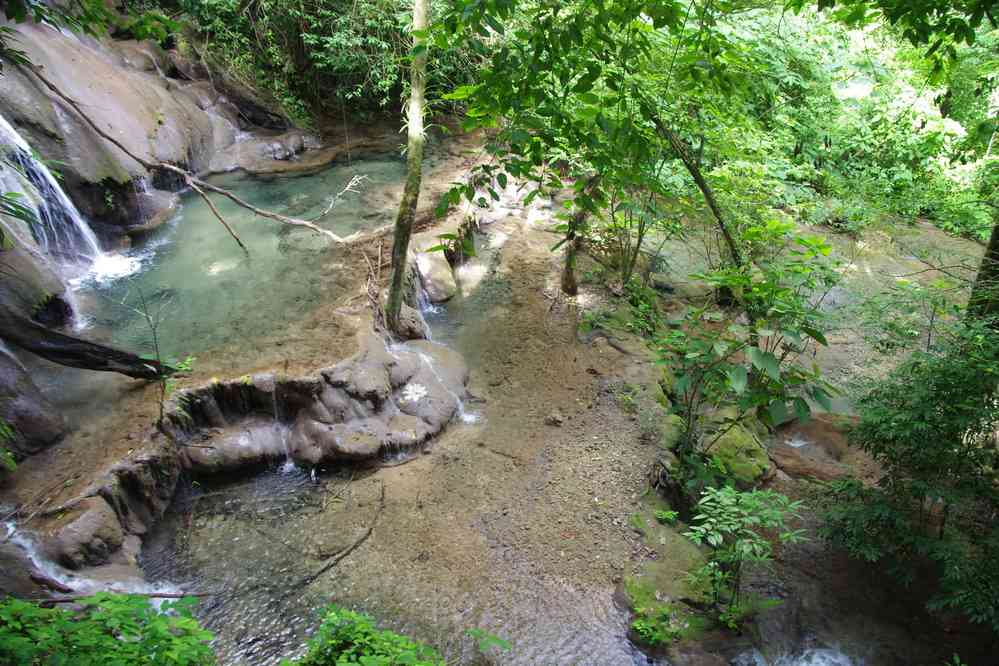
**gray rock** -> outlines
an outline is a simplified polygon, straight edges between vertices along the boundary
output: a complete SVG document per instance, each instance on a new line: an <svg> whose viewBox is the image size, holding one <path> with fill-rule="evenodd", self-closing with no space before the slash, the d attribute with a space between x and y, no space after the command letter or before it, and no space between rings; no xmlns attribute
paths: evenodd
<svg viewBox="0 0 999 666"><path fill-rule="evenodd" d="M416 264L427 296L431 302L436 303L444 302L452 298L457 293L458 288L450 265L442 252L419 252L416 256Z"/></svg>
<svg viewBox="0 0 999 666"><path fill-rule="evenodd" d="M59 441L67 432L66 425L61 415L35 385L26 369L12 353L0 344L0 418L13 429L13 439L6 441L3 446L12 450L18 458L31 455Z"/></svg>
<svg viewBox="0 0 999 666"><path fill-rule="evenodd" d="M107 561L111 554L119 548L123 542L124 534L115 512L102 497L87 497L74 507L69 516L48 529L41 545L48 557L68 568L75 569L90 565L98 565Z"/></svg>

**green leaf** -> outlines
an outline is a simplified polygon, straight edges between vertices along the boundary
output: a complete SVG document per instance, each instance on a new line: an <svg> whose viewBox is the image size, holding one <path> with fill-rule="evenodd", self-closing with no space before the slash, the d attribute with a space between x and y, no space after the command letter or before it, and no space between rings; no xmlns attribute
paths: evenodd
<svg viewBox="0 0 999 666"><path fill-rule="evenodd" d="M727 373L730 385L733 391L737 394L741 394L747 389L748 375L748 371L743 365L734 365L728 369Z"/></svg>
<svg viewBox="0 0 999 666"><path fill-rule="evenodd" d="M750 347L747 353L753 366L759 370L765 372L769 377L775 381L780 381L781 376L778 359L770 352L765 352L756 347Z"/></svg>
<svg viewBox="0 0 999 666"><path fill-rule="evenodd" d="M768 407L768 412L773 426L777 426L787 421L789 414L786 403L782 400L774 400Z"/></svg>

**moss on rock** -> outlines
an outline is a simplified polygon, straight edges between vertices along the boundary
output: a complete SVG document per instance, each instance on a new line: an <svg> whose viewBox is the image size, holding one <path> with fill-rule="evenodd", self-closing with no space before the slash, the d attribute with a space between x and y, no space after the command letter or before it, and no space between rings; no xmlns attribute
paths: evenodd
<svg viewBox="0 0 999 666"><path fill-rule="evenodd" d="M752 487L770 476L772 470L770 461L764 446L750 429L740 424L734 424L711 445L710 454L716 461L720 463L732 479L742 488Z"/></svg>

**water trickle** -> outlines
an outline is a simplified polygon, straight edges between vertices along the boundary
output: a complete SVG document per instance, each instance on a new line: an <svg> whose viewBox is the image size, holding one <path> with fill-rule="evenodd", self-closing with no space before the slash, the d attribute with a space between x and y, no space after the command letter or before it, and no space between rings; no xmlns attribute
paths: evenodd
<svg viewBox="0 0 999 666"><path fill-rule="evenodd" d="M27 533L18 529L14 521L3 522L4 539L24 552L27 559L35 569L48 579L68 588L76 594L93 594L104 591L122 594L134 593L151 595L156 593L173 594L181 592L180 588L168 583L149 584L142 580L138 572L133 579L109 581L105 582L71 572L46 557L32 537Z"/></svg>

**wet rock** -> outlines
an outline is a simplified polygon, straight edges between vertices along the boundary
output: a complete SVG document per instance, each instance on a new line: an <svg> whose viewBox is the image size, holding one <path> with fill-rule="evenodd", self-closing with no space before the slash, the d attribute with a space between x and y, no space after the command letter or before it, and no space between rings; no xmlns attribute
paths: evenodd
<svg viewBox="0 0 999 666"><path fill-rule="evenodd" d="M13 543L8 542L0 544L0 598L7 595L23 599L41 599L49 596L45 588L38 582L45 579L34 567L26 553Z"/></svg>
<svg viewBox="0 0 999 666"><path fill-rule="evenodd" d="M564 423L564 417L560 410L554 410L546 416L544 421L546 425L552 426L559 427Z"/></svg>
<svg viewBox="0 0 999 666"><path fill-rule="evenodd" d="M189 469L193 468L203 473L212 474L248 467L270 460L280 459L285 456L285 443L284 438L288 436L286 429L269 419L258 418L252 419L237 426L219 431L215 437L198 442L193 442L183 448L181 455L184 466Z"/></svg>
<svg viewBox="0 0 999 666"><path fill-rule="evenodd" d="M111 554L119 548L123 542L124 534L116 513L102 497L89 497L82 500L70 511L68 516L47 529L41 546L49 558L71 569L78 569L84 566L98 565L107 561Z"/></svg>
<svg viewBox="0 0 999 666"><path fill-rule="evenodd" d="M83 494L89 496L99 495L113 508L125 533L144 535L162 515L172 499L181 470L181 462L179 452L173 443L161 436L149 439L136 451L109 469L102 479L91 485Z"/></svg>
<svg viewBox="0 0 999 666"><path fill-rule="evenodd" d="M459 290L451 267L442 252L419 252L416 256L416 263L423 285L426 294L429 300L434 303L440 303L451 299Z"/></svg>
<svg viewBox="0 0 999 666"><path fill-rule="evenodd" d="M213 473L258 464L287 454L297 463L315 465L329 461L357 462L421 445L444 428L459 410L469 370L459 353L424 339L391 346L372 332L361 336L360 351L353 357L320 372L319 377L290 380L256 377L240 382L221 382L183 393L173 403L167 415L167 430L180 441L184 466L197 473Z"/></svg>
<svg viewBox="0 0 999 666"><path fill-rule="evenodd" d="M753 487L769 477L773 472L766 450L755 434L741 424L734 424L711 445L710 455L722 463L737 485L743 488Z"/></svg>
<svg viewBox="0 0 999 666"><path fill-rule="evenodd" d="M165 53L169 63L166 72L169 77L195 81L207 79L209 75L207 68L201 63L182 54L177 49L171 49Z"/></svg>
<svg viewBox="0 0 999 666"><path fill-rule="evenodd" d="M811 478L827 481L845 477L851 473L850 467L840 462L850 450L847 429L855 422L854 418L831 414L818 414L805 421L794 421L780 428L776 437L777 442L769 449L770 458L779 469L792 478Z"/></svg>
<svg viewBox="0 0 999 666"><path fill-rule="evenodd" d="M851 472L850 468L831 459L818 456L805 450L782 443L772 446L769 450L769 457L778 468L792 479L810 478L825 481L829 481L849 476Z"/></svg>
<svg viewBox="0 0 999 666"><path fill-rule="evenodd" d="M18 458L31 455L59 441L68 431L62 416L38 388L21 362L7 349L0 345L0 418L13 429L12 437L4 442L4 446L13 451Z"/></svg>
<svg viewBox="0 0 999 666"><path fill-rule="evenodd" d="M403 340L415 340L428 338L429 330L427 325L419 311L405 304L402 304L399 319L399 330L396 331L396 335Z"/></svg>

